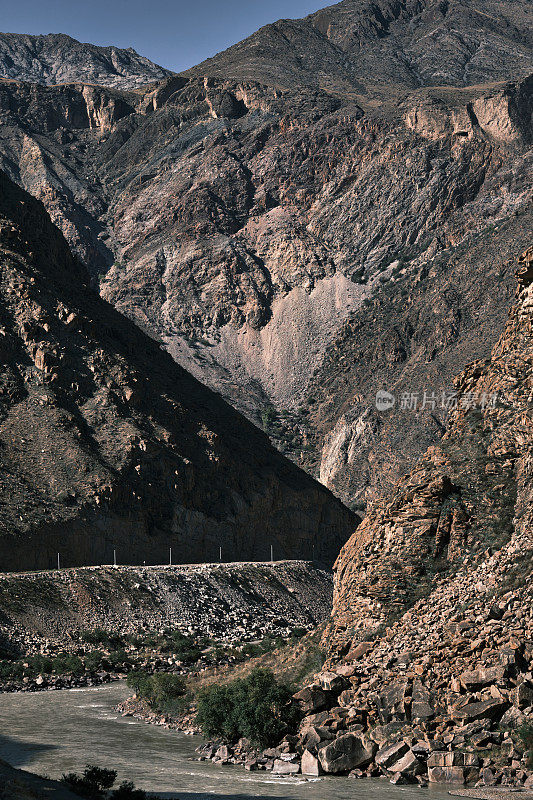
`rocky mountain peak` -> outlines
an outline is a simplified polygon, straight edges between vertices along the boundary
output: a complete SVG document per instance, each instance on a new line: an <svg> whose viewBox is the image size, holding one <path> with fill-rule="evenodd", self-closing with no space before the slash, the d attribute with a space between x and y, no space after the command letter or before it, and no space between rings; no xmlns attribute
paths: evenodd
<svg viewBox="0 0 533 800"><path fill-rule="evenodd" d="M49 85L72 83L86 83L126 89L133 89L161 80L172 72L155 64L139 54L132 48L122 49L112 46L99 46L83 43L63 33L39 35L0 33L0 78Z"/></svg>
<svg viewBox="0 0 533 800"><path fill-rule="evenodd" d="M287 87L299 84L319 86L330 91L380 94L426 86L468 86L525 75L532 70L533 21L531 7L517 0L490 0L480 8L478 3L468 0L344 0L299 20L282 20L264 27L247 39L199 65L189 72L276 83Z"/></svg>

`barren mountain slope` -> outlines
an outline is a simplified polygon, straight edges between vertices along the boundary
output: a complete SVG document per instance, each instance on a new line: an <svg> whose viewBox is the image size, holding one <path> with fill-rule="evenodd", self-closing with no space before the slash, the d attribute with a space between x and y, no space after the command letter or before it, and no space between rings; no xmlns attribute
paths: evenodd
<svg viewBox="0 0 533 800"><path fill-rule="evenodd" d="M446 411L378 414L373 406L376 390L440 393L469 359L487 355L505 318L511 293L508 262L529 244L531 189L532 92L529 6L517 0L480 5L469 2L341 3L303 21L276 24L184 75L170 77L144 94L74 84L55 88L11 82L0 84L0 152L4 170L43 202L100 285L103 296L167 346L174 358L268 430L275 443L349 502L362 505L395 480L442 432ZM313 59L335 53L335 69L299 58L297 71L277 47L281 41L295 54L299 45ZM348 65L339 79L338 60Z"/></svg>
<svg viewBox="0 0 533 800"><path fill-rule="evenodd" d="M331 560L358 520L325 489L283 457L269 444L268 437L183 370L153 341L86 287L85 271L72 256L62 235L51 223L41 204L0 174L0 314L2 363L0 394L0 561L2 570L50 568L60 551L63 565L110 563L115 548L122 563L166 563L171 546L175 562L216 560L221 545L224 559L266 559L272 543L276 558L310 556Z"/></svg>
<svg viewBox="0 0 533 800"><path fill-rule="evenodd" d="M228 79L247 80L261 78L267 83L287 88L297 84L320 87L333 92L383 95L388 98L394 89L413 89L422 86L466 86L525 75L532 70L533 16L531 4L512 0L486 0L482 3L459 0L345 0L299 20L282 20L262 28L250 37L187 72L191 75L210 75Z"/></svg>
<svg viewBox="0 0 533 800"><path fill-rule="evenodd" d="M161 80L172 72L161 67L135 52L132 48L122 49L112 46L103 47L80 42L64 34L31 35L25 34L0 33L0 77L4 79L13 79L48 85L54 85L81 81L88 84L96 84L131 89Z"/></svg>
<svg viewBox="0 0 533 800"><path fill-rule="evenodd" d="M431 608L431 592L440 597L447 593L449 602L460 605L463 599L455 593L456 588L484 594L496 589L503 594L507 588L531 587L533 520L532 490L533 442L533 250L527 251L519 261L517 301L511 311L509 320L489 359L473 362L456 378L457 405L449 428L438 444L430 448L409 474L401 479L390 497L369 513L343 549L336 563L336 586L329 644L333 652L347 650L352 643L364 639L395 614L403 614L418 597L430 596L419 603L421 609ZM420 644L419 631L413 631L413 640ZM441 614L440 624L446 624L448 614Z"/></svg>

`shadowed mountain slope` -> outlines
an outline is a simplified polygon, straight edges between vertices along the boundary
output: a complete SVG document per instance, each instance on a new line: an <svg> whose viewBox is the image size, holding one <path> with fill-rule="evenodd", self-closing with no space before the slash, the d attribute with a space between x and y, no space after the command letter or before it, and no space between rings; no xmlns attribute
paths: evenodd
<svg viewBox="0 0 533 800"><path fill-rule="evenodd" d="M280 455L261 432L172 361L158 345L87 288L85 272L71 254L60 232L52 225L41 204L0 174L0 180L0 343L3 365L0 390L0 562L2 570L46 568L54 565L57 551L62 553L63 565L110 562L114 548L122 563L165 563L171 545L175 562L215 560L222 545L224 560L268 559L272 543L275 557L315 556L330 562L358 519L319 484Z"/></svg>

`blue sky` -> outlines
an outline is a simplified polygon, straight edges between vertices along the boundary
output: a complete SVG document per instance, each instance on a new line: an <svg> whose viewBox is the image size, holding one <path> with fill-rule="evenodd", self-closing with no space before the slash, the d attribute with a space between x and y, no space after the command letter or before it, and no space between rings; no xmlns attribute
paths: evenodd
<svg viewBox="0 0 533 800"><path fill-rule="evenodd" d="M179 71L195 64L244 38L263 25L281 18L298 18L330 4L323 0L273 0L266 2L259 0L184 0L41 0L15 0L3 3L0 25L3 32L42 34L49 33L66 33L82 41L105 45L114 44L120 47L131 47L163 66Z"/></svg>

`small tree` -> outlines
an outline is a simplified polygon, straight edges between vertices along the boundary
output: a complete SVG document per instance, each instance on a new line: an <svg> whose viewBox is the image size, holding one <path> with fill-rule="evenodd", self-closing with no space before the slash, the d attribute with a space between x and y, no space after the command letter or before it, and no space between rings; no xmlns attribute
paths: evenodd
<svg viewBox="0 0 533 800"><path fill-rule="evenodd" d="M63 774L61 782L68 786L74 793L88 800L100 800L105 797L107 791L112 787L115 782L117 774L115 770L109 770L90 765L85 768L83 775L78 775L74 773Z"/></svg>
<svg viewBox="0 0 533 800"><path fill-rule="evenodd" d="M186 691L186 683L181 677L166 673L156 673L152 675L143 671L132 671L127 678L127 685L134 690L139 697L146 700L156 711L181 712Z"/></svg>
<svg viewBox="0 0 533 800"><path fill-rule="evenodd" d="M274 745L287 733L295 729L299 719L299 711L292 699L292 690L287 684L278 683L272 672L267 669L256 668L245 678L234 681L224 686L211 686L200 691L198 695L198 710L197 721L206 737L221 737L230 742L245 737L262 747Z"/></svg>

